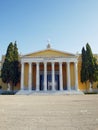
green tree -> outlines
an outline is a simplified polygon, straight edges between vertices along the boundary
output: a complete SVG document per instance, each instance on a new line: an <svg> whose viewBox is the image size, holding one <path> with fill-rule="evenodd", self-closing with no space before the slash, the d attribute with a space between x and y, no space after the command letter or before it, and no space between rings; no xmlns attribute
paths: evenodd
<svg viewBox="0 0 98 130"><path fill-rule="evenodd" d="M81 73L81 82L86 84L87 80L88 80L88 77L87 64L86 60L87 61L86 51L84 47L82 49L82 60Z"/></svg>
<svg viewBox="0 0 98 130"><path fill-rule="evenodd" d="M12 62L12 67L13 69L12 69L13 71L12 70L11 81L12 81L12 87L16 86L20 79L20 70L19 70L19 54L18 54L18 48L17 48L17 45L16 42L14 43L14 49L13 49L13 62ZM13 88L12 89L13 89Z"/></svg>
<svg viewBox="0 0 98 130"><path fill-rule="evenodd" d="M3 82L8 84L8 88L9 86L13 91L14 87L15 86L16 86L19 81L20 77L19 67L18 54L18 50L16 42L14 44L11 42L8 47L5 57L5 62L4 60L3 66L1 72L1 77Z"/></svg>
<svg viewBox="0 0 98 130"><path fill-rule="evenodd" d="M11 63L13 60L13 43L11 42L8 47L7 50L5 57L5 62L4 60L3 66L1 70L1 77L3 82L8 84L8 87L11 81Z"/></svg>
<svg viewBox="0 0 98 130"><path fill-rule="evenodd" d="M83 46L82 53L82 60L81 75L81 80L82 84L84 81L86 83L88 80L90 83L90 90L93 86L93 82L97 81L98 79L98 67L96 58L94 57L90 46L87 42L86 47L86 51Z"/></svg>
<svg viewBox="0 0 98 130"><path fill-rule="evenodd" d="M88 75L88 79L90 83L90 88L93 87L93 82L97 81L97 73L96 64L97 66L96 62L96 58L92 56L94 55L93 54L90 46L87 42L86 46L86 50L87 60L87 65Z"/></svg>

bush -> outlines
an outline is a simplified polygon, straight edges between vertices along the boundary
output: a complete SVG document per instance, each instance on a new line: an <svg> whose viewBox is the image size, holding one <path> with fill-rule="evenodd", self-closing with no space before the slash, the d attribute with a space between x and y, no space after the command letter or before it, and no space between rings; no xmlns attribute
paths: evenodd
<svg viewBox="0 0 98 130"><path fill-rule="evenodd" d="M2 95L14 95L16 93L12 91L4 91L3 90Z"/></svg>
<svg viewBox="0 0 98 130"><path fill-rule="evenodd" d="M98 92L84 92L84 94L98 94Z"/></svg>
<svg viewBox="0 0 98 130"><path fill-rule="evenodd" d="M2 89L2 86L0 84L0 89Z"/></svg>

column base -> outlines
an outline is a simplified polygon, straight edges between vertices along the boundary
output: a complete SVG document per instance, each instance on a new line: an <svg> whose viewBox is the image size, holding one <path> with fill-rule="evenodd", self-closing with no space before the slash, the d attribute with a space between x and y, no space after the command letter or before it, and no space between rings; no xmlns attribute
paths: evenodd
<svg viewBox="0 0 98 130"><path fill-rule="evenodd" d="M49 90L46 89L42 91L46 92Z"/></svg>
<svg viewBox="0 0 98 130"><path fill-rule="evenodd" d="M92 92L94 90L91 88L89 88L89 92Z"/></svg>
<svg viewBox="0 0 98 130"><path fill-rule="evenodd" d="M63 91L65 89L61 88L60 91Z"/></svg>
<svg viewBox="0 0 98 130"><path fill-rule="evenodd" d="M71 87L70 89L67 89L67 91L72 91Z"/></svg>
<svg viewBox="0 0 98 130"><path fill-rule="evenodd" d="M25 89L23 88L19 90L23 91Z"/></svg>
<svg viewBox="0 0 98 130"><path fill-rule="evenodd" d="M34 91L38 92L41 90L37 89Z"/></svg>
<svg viewBox="0 0 98 130"><path fill-rule="evenodd" d="M29 91L32 91L32 89L29 89Z"/></svg>
<svg viewBox="0 0 98 130"><path fill-rule="evenodd" d="M52 91L56 91L56 89L52 89Z"/></svg>

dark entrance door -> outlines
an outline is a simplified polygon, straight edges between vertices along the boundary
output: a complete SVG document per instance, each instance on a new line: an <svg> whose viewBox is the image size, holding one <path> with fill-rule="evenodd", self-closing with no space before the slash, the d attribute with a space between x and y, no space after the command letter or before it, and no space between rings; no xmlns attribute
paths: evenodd
<svg viewBox="0 0 98 130"><path fill-rule="evenodd" d="M47 90L52 90L52 78L51 74L48 74L47 77Z"/></svg>
<svg viewBox="0 0 98 130"><path fill-rule="evenodd" d="M55 74L55 89L58 90L59 90L59 74Z"/></svg>
<svg viewBox="0 0 98 130"><path fill-rule="evenodd" d="M52 74L47 74L47 90L52 90ZM44 90L44 74L40 74L40 90ZM59 90L59 74L55 74L55 89L58 90Z"/></svg>
<svg viewBox="0 0 98 130"><path fill-rule="evenodd" d="M44 75L42 73L40 76L40 90L44 90Z"/></svg>

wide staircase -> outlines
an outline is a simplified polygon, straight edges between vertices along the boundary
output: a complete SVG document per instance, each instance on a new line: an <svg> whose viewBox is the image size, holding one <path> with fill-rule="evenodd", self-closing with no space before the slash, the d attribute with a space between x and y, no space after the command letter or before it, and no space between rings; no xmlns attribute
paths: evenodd
<svg viewBox="0 0 98 130"><path fill-rule="evenodd" d="M74 95L83 94L83 92L81 91L72 90L70 91L64 91L66 90L62 91L37 91L31 90L33 91L25 90L20 90L15 94L18 95Z"/></svg>

